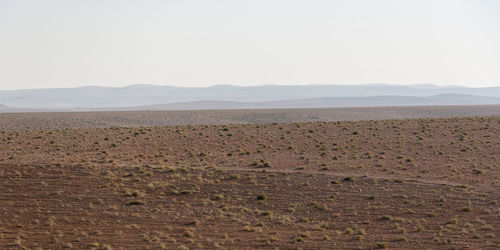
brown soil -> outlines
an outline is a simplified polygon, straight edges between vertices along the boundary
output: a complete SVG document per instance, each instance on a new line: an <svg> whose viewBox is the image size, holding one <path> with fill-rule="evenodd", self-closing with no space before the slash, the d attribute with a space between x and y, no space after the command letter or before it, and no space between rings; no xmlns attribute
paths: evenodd
<svg viewBox="0 0 500 250"><path fill-rule="evenodd" d="M0 248L111 248L140 249L153 248L182 249L217 248L241 249L268 248L294 249L361 248L422 249L479 248L494 249L500 245L500 116L461 118L259 124L203 125L121 128L83 128L44 130L0 131Z"/></svg>
<svg viewBox="0 0 500 250"><path fill-rule="evenodd" d="M249 124L307 122L326 121L386 120L391 119L434 118L480 116L500 116L500 105L472 105L470 106L426 106L392 107L326 108L304 109L270 109L248 110L205 110L199 111L195 110L181 111L128 111L106 112L79 112L13 113L0 113L0 130L40 130L74 128L134 127L151 126L197 125L206 124L216 125L227 124Z"/></svg>

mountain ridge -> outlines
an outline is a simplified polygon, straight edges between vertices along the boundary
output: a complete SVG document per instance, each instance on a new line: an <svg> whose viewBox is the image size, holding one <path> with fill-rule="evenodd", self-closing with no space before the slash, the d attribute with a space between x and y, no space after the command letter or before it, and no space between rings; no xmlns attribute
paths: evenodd
<svg viewBox="0 0 500 250"><path fill-rule="evenodd" d="M227 101L213 100L203 100L188 102L172 103L141 106L134 106L118 108L112 110L200 110L208 109L206 110L245 109L259 109L294 108L323 108L346 107L373 107L396 106L424 106L447 105L495 105L500 104L500 98L470 95L456 94L443 94L427 97L397 96L384 96L362 97L332 97L310 98L283 100L278 101L256 102Z"/></svg>
<svg viewBox="0 0 500 250"><path fill-rule="evenodd" d="M139 84L120 87L86 86L75 88L36 89L0 91L0 103L8 106L41 109L84 109L121 108L135 106L159 105L210 100L240 102L264 102L285 101L312 98L371 98L379 96L393 96L426 97L448 94L480 96L496 98L500 98L500 87L475 88L451 86L440 86L428 84L412 85L371 84L365 85L267 85L251 86L217 85L206 87L183 87ZM470 99L470 103L460 103L464 105L479 103ZM400 106L405 106L405 100L401 100Z"/></svg>

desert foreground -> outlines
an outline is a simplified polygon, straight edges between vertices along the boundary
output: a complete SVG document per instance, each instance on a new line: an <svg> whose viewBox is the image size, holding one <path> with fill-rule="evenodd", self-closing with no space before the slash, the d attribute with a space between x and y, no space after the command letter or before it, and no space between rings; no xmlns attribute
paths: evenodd
<svg viewBox="0 0 500 250"><path fill-rule="evenodd" d="M290 110L271 113L259 111L253 116L232 111L226 120L220 118L220 113L176 113L175 117L166 118L158 112L0 114L0 249L57 249L61 248L94 249L225 249L377 249L498 249L500 245L500 116L490 114L499 111L498 106L492 106L488 116L437 118L427 115L394 120L403 108L386 108L385 116L369 117L364 121L332 121L321 109L300 111L292 116ZM457 110L451 116L467 116L478 112ZM377 115L372 109L359 109L365 114ZM425 113L445 112L428 108ZM355 112L350 112L351 116L361 116Z"/></svg>

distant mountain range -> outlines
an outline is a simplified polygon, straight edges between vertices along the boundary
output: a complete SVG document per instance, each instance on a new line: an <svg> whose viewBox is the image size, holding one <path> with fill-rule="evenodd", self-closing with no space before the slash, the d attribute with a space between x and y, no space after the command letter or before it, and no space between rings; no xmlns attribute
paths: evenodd
<svg viewBox="0 0 500 250"><path fill-rule="evenodd" d="M227 85L218 85L210 87L199 87L195 88L149 85L135 85L118 88L93 86L76 88L40 89L5 91L0 91L0 112L43 111L130 110L181 110L204 109L248 109L271 108L301 108L336 107L400 106L431 105L477 105L500 104L500 87L474 88L455 86L417 85L400 85L373 84L369 85L321 85L287 86L267 85L246 87Z"/></svg>
<svg viewBox="0 0 500 250"><path fill-rule="evenodd" d="M451 94L444 94L435 96L425 97L397 96L352 97L338 97L312 98L288 100L263 102L244 102L222 101L200 101L154 105L116 108L113 110L193 110L208 109L212 110L223 109L268 109L291 108L315 108L338 107L364 107L387 106L403 106L458 105L491 105L500 104L500 98L469 95Z"/></svg>

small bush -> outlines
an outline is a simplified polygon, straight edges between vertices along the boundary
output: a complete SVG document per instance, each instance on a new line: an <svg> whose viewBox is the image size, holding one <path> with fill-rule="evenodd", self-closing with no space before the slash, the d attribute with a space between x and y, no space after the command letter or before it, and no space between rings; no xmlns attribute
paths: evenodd
<svg viewBox="0 0 500 250"><path fill-rule="evenodd" d="M266 216L272 217L273 213L271 211L267 210L266 211L262 211L261 214L261 215Z"/></svg>
<svg viewBox="0 0 500 250"><path fill-rule="evenodd" d="M213 199L214 200L220 200L224 198L225 197L221 194L218 194L214 196Z"/></svg>
<svg viewBox="0 0 500 250"><path fill-rule="evenodd" d="M266 195L262 194L258 194L260 195L257 195L257 200L265 200L266 199Z"/></svg>
<svg viewBox="0 0 500 250"><path fill-rule="evenodd" d="M480 169L474 169L473 172L475 174L483 174L484 172L484 170Z"/></svg>
<svg viewBox="0 0 500 250"><path fill-rule="evenodd" d="M129 202L128 201L127 205L143 205L146 204L142 201L136 200L134 200Z"/></svg>
<svg viewBox="0 0 500 250"><path fill-rule="evenodd" d="M354 178L350 176L348 176L344 178L344 181L354 181Z"/></svg>
<svg viewBox="0 0 500 250"><path fill-rule="evenodd" d="M389 215L383 215L379 218L382 220L393 220L393 217Z"/></svg>
<svg viewBox="0 0 500 250"><path fill-rule="evenodd" d="M461 210L461 211L466 212L471 212L472 210L472 208L470 207L463 207Z"/></svg>

